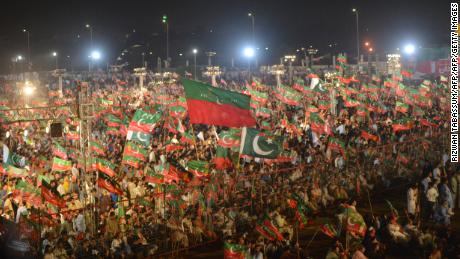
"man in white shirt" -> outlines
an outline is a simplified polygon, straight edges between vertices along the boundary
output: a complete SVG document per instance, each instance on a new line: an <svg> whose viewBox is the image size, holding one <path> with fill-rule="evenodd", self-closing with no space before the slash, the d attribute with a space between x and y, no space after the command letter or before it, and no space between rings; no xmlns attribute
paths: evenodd
<svg viewBox="0 0 460 259"><path fill-rule="evenodd" d="M431 213L430 214L431 219L433 216L434 211L437 199L439 195L437 188L435 186L434 182L430 182L429 185L428 192L427 190L426 196L429 208Z"/></svg>
<svg viewBox="0 0 460 259"><path fill-rule="evenodd" d="M19 223L20 218L24 213L24 215L27 214L27 210L26 205L25 207L23 200L22 202L21 200L20 205L17 210L15 222L18 223Z"/></svg>

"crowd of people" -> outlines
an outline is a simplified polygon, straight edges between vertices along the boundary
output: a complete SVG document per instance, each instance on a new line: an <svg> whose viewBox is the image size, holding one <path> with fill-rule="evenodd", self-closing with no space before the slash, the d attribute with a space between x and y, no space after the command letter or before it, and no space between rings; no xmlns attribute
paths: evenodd
<svg viewBox="0 0 460 259"><path fill-rule="evenodd" d="M11 81L0 82L0 115L2 143L1 220L1 239L9 254L40 256L47 258L142 258L190 248L208 242L223 241L225 257L230 258L304 258L310 255L308 240L303 239L306 229L314 225L330 239L331 247L324 257L329 258L384 258L387 253L400 253L402 247L419 247L405 253L430 258L456 257L460 252L457 234L452 231L450 219L460 204L460 175L456 166L449 162L448 150L449 86L442 78L415 80L405 73L401 75L377 75L354 74L339 66L337 71L328 74L311 71L298 75L291 86L277 85L271 75L261 75L251 81L234 81L223 76L217 87L250 95L252 112L257 121L257 127L267 135L282 137L282 152L277 159L263 159L240 154L239 129L189 123L186 101L179 74L170 79L149 83L145 89L139 89L133 74L96 72L83 79L88 82L88 99L81 99L85 83L66 77L62 95L52 83L48 89L38 87L36 97L23 102ZM379 214L372 211L373 197L385 198L384 191L405 190L408 185L406 210L397 209L388 201L388 211ZM129 126L138 110L159 116L147 138L134 138ZM72 105L89 99L95 107L86 125L79 120L79 109ZM64 123L63 137L52 137L49 130L51 117ZM54 106L59 108L34 111L34 118L30 119L19 109L27 106ZM357 206L371 207L370 213L360 213ZM204 166L193 169L192 163ZM85 129L90 138L85 140Z"/></svg>

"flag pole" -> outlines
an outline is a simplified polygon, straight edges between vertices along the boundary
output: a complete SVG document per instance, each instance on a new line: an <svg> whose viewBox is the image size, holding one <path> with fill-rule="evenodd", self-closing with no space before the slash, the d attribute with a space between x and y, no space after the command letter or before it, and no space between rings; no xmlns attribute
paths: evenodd
<svg viewBox="0 0 460 259"><path fill-rule="evenodd" d="M197 145L196 136L194 132L193 125L194 124L190 123L190 127L192 132L193 137L194 147L197 161L198 159L199 161L199 158L197 149Z"/></svg>
<svg viewBox="0 0 460 259"><path fill-rule="evenodd" d="M307 251L312 242L315 238L317 234L320 230L320 228L319 226L310 240L307 245L306 249Z"/></svg>

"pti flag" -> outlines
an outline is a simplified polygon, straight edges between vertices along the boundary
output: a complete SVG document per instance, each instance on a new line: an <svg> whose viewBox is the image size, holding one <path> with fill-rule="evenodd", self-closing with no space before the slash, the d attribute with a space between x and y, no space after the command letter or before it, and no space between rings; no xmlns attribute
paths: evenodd
<svg viewBox="0 0 460 259"><path fill-rule="evenodd" d="M153 129L156 123L160 120L161 116L161 114L160 113L150 114L143 111L139 109L140 110L137 110L129 126L128 130L131 131L137 132L150 133Z"/></svg>
<svg viewBox="0 0 460 259"><path fill-rule="evenodd" d="M110 193L114 193L118 195L123 195L123 192L119 186L116 181L109 176L104 173L99 173L99 176L97 182L98 186L103 188L110 192Z"/></svg>
<svg viewBox="0 0 460 259"><path fill-rule="evenodd" d="M65 160L55 157L54 156L52 167L52 171L56 171L61 172L70 170L72 168L72 164L71 161Z"/></svg>
<svg viewBox="0 0 460 259"><path fill-rule="evenodd" d="M188 109L191 123L196 124L203 124L231 127L256 126L256 120L252 117L250 109L250 96L218 88L202 83L185 79L182 80L184 86Z"/></svg>
<svg viewBox="0 0 460 259"><path fill-rule="evenodd" d="M243 154L255 157L275 159L281 152L281 144L282 142L279 138L275 139L266 136L256 129L243 127L241 137L240 150L240 154Z"/></svg>

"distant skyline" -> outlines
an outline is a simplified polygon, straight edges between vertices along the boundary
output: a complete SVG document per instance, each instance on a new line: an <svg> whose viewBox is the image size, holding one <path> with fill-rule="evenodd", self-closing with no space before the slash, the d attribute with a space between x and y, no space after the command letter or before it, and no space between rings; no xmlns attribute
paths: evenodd
<svg viewBox="0 0 460 259"><path fill-rule="evenodd" d="M155 67L157 57L166 58L165 26L160 22L164 13L168 16L170 39L170 54L174 65L184 65L186 60L193 61L192 48L198 48L198 64L206 63L205 51L217 51L216 63L229 65L232 56L237 64L246 64L242 53L243 48L252 45L251 21L247 12L255 14L255 43L259 64L277 63L282 55L296 53L296 49L311 45L319 50L318 56L329 53L346 52L352 56L356 56L356 18L351 8L357 8L359 12L359 30L363 53L365 55L364 42L369 40L375 53L383 54L409 43L424 47L437 46L447 46L449 42L449 1L296 1L292 0L278 1L206 1L171 1L54 1L8 2L0 16L0 74L10 73L12 64L11 59L19 54L27 58L27 34L21 31L26 28L30 33L30 43L34 70L49 70L55 68L55 60L51 53L57 51L59 67L72 67L79 70L87 68L88 55L91 51L89 30L84 26L89 23L93 28L93 49L98 49L102 54L101 65L114 64L124 49L129 50L119 63L128 62L134 66L140 66L142 58L141 53L145 52L145 60Z"/></svg>

